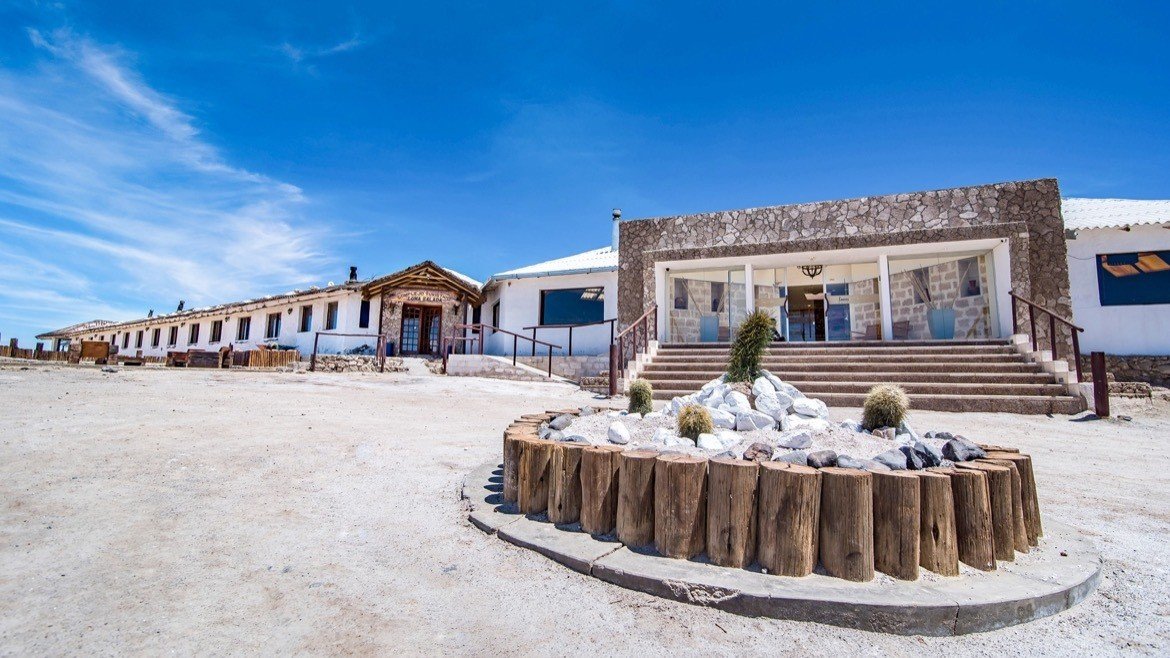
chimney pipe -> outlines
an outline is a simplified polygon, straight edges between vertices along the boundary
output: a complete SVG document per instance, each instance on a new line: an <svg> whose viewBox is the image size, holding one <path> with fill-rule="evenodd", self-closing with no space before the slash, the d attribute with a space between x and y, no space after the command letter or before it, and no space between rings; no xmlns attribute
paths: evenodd
<svg viewBox="0 0 1170 658"><path fill-rule="evenodd" d="M357 266L350 266L349 281L353 282L357 281Z"/></svg>
<svg viewBox="0 0 1170 658"><path fill-rule="evenodd" d="M149 310L148 311L147 318L152 318L154 315L154 311L155 310L151 309Z"/></svg>
<svg viewBox="0 0 1170 658"><path fill-rule="evenodd" d="M175 312L180 312L184 310L185 302L184 300L180 300L177 307L177 311Z"/></svg>
<svg viewBox="0 0 1170 658"><path fill-rule="evenodd" d="M612 226L612 241L611 245L614 252L618 251L619 245L620 226L621 220L621 210L618 208L614 208L612 212L613 223Z"/></svg>

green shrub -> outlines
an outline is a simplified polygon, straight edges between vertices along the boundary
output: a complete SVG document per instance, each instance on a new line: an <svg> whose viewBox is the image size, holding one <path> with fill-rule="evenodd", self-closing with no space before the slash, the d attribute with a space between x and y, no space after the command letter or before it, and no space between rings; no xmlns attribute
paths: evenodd
<svg viewBox="0 0 1170 658"><path fill-rule="evenodd" d="M644 415L653 412L652 400L653 398L653 392L651 384L647 381L642 379L637 379L630 383L629 392L629 401L628 412L632 414L636 413Z"/></svg>
<svg viewBox="0 0 1170 658"><path fill-rule="evenodd" d="M910 407L910 399L902 388L892 385L877 385L870 390L864 402L862 425L866 430L872 430L883 427L899 427L903 421Z"/></svg>
<svg viewBox="0 0 1170 658"><path fill-rule="evenodd" d="M700 405L689 405L682 408L679 413L677 423L677 429L680 436L697 441L699 435L705 433L712 433L714 429L713 422L707 409Z"/></svg>
<svg viewBox="0 0 1170 658"><path fill-rule="evenodd" d="M758 377L763 353L772 340L776 327L776 320L762 309L749 314L739 327L736 337L730 349L730 356L727 368L729 382L751 382Z"/></svg>

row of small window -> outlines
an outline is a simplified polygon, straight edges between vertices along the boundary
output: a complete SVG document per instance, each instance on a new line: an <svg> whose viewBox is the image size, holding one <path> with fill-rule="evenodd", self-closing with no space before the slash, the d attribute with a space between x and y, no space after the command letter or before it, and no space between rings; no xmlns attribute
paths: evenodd
<svg viewBox="0 0 1170 658"><path fill-rule="evenodd" d="M281 329L282 317L280 312L268 313L266 319L265 340L279 339ZM338 302L329 302L326 307L325 331L335 330L338 325ZM245 316L238 318L235 341L248 341L250 336L251 317ZM309 305L301 306L299 332L308 332L312 330L312 321L313 307ZM223 320L214 320L211 324L210 344L219 343L222 339ZM368 328L369 324L370 304L369 300L362 300L359 316L359 327ZM198 343L200 335L200 323L194 323L189 326L187 344L192 345ZM167 346L178 345L179 326L171 326L169 330ZM151 339L151 347L160 347L161 328L153 328ZM135 349L143 348L144 330L138 330L135 337ZM122 349L129 349L130 332L122 334ZM117 333L111 337L111 344L117 344Z"/></svg>

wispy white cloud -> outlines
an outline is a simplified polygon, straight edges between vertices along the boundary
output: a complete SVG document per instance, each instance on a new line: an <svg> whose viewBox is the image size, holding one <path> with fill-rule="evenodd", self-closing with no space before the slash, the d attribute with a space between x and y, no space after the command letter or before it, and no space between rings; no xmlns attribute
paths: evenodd
<svg viewBox="0 0 1170 658"><path fill-rule="evenodd" d="M63 30L48 34L29 29L29 39L46 57L29 71L0 70L0 261L0 322L44 329L56 322L86 320L98 312L110 320L143 313L149 303L184 298L195 304L218 302L318 281L327 258L321 249L330 242L326 227L305 219L306 197L298 187L232 164L199 129L196 120L175 99L150 86L132 66L133 55Z"/></svg>
<svg viewBox="0 0 1170 658"><path fill-rule="evenodd" d="M319 59L355 50L369 44L369 40L354 33L350 38L332 45L323 47L315 46L299 46L287 41L283 42L277 49L296 65L309 60Z"/></svg>

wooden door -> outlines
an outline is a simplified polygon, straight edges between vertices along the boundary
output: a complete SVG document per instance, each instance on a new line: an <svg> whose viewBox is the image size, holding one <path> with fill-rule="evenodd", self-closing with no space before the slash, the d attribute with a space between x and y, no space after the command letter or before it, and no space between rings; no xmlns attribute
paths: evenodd
<svg viewBox="0 0 1170 658"><path fill-rule="evenodd" d="M404 305L403 309L401 331L401 353L413 355L438 355L441 351L441 319L442 307L411 305Z"/></svg>

